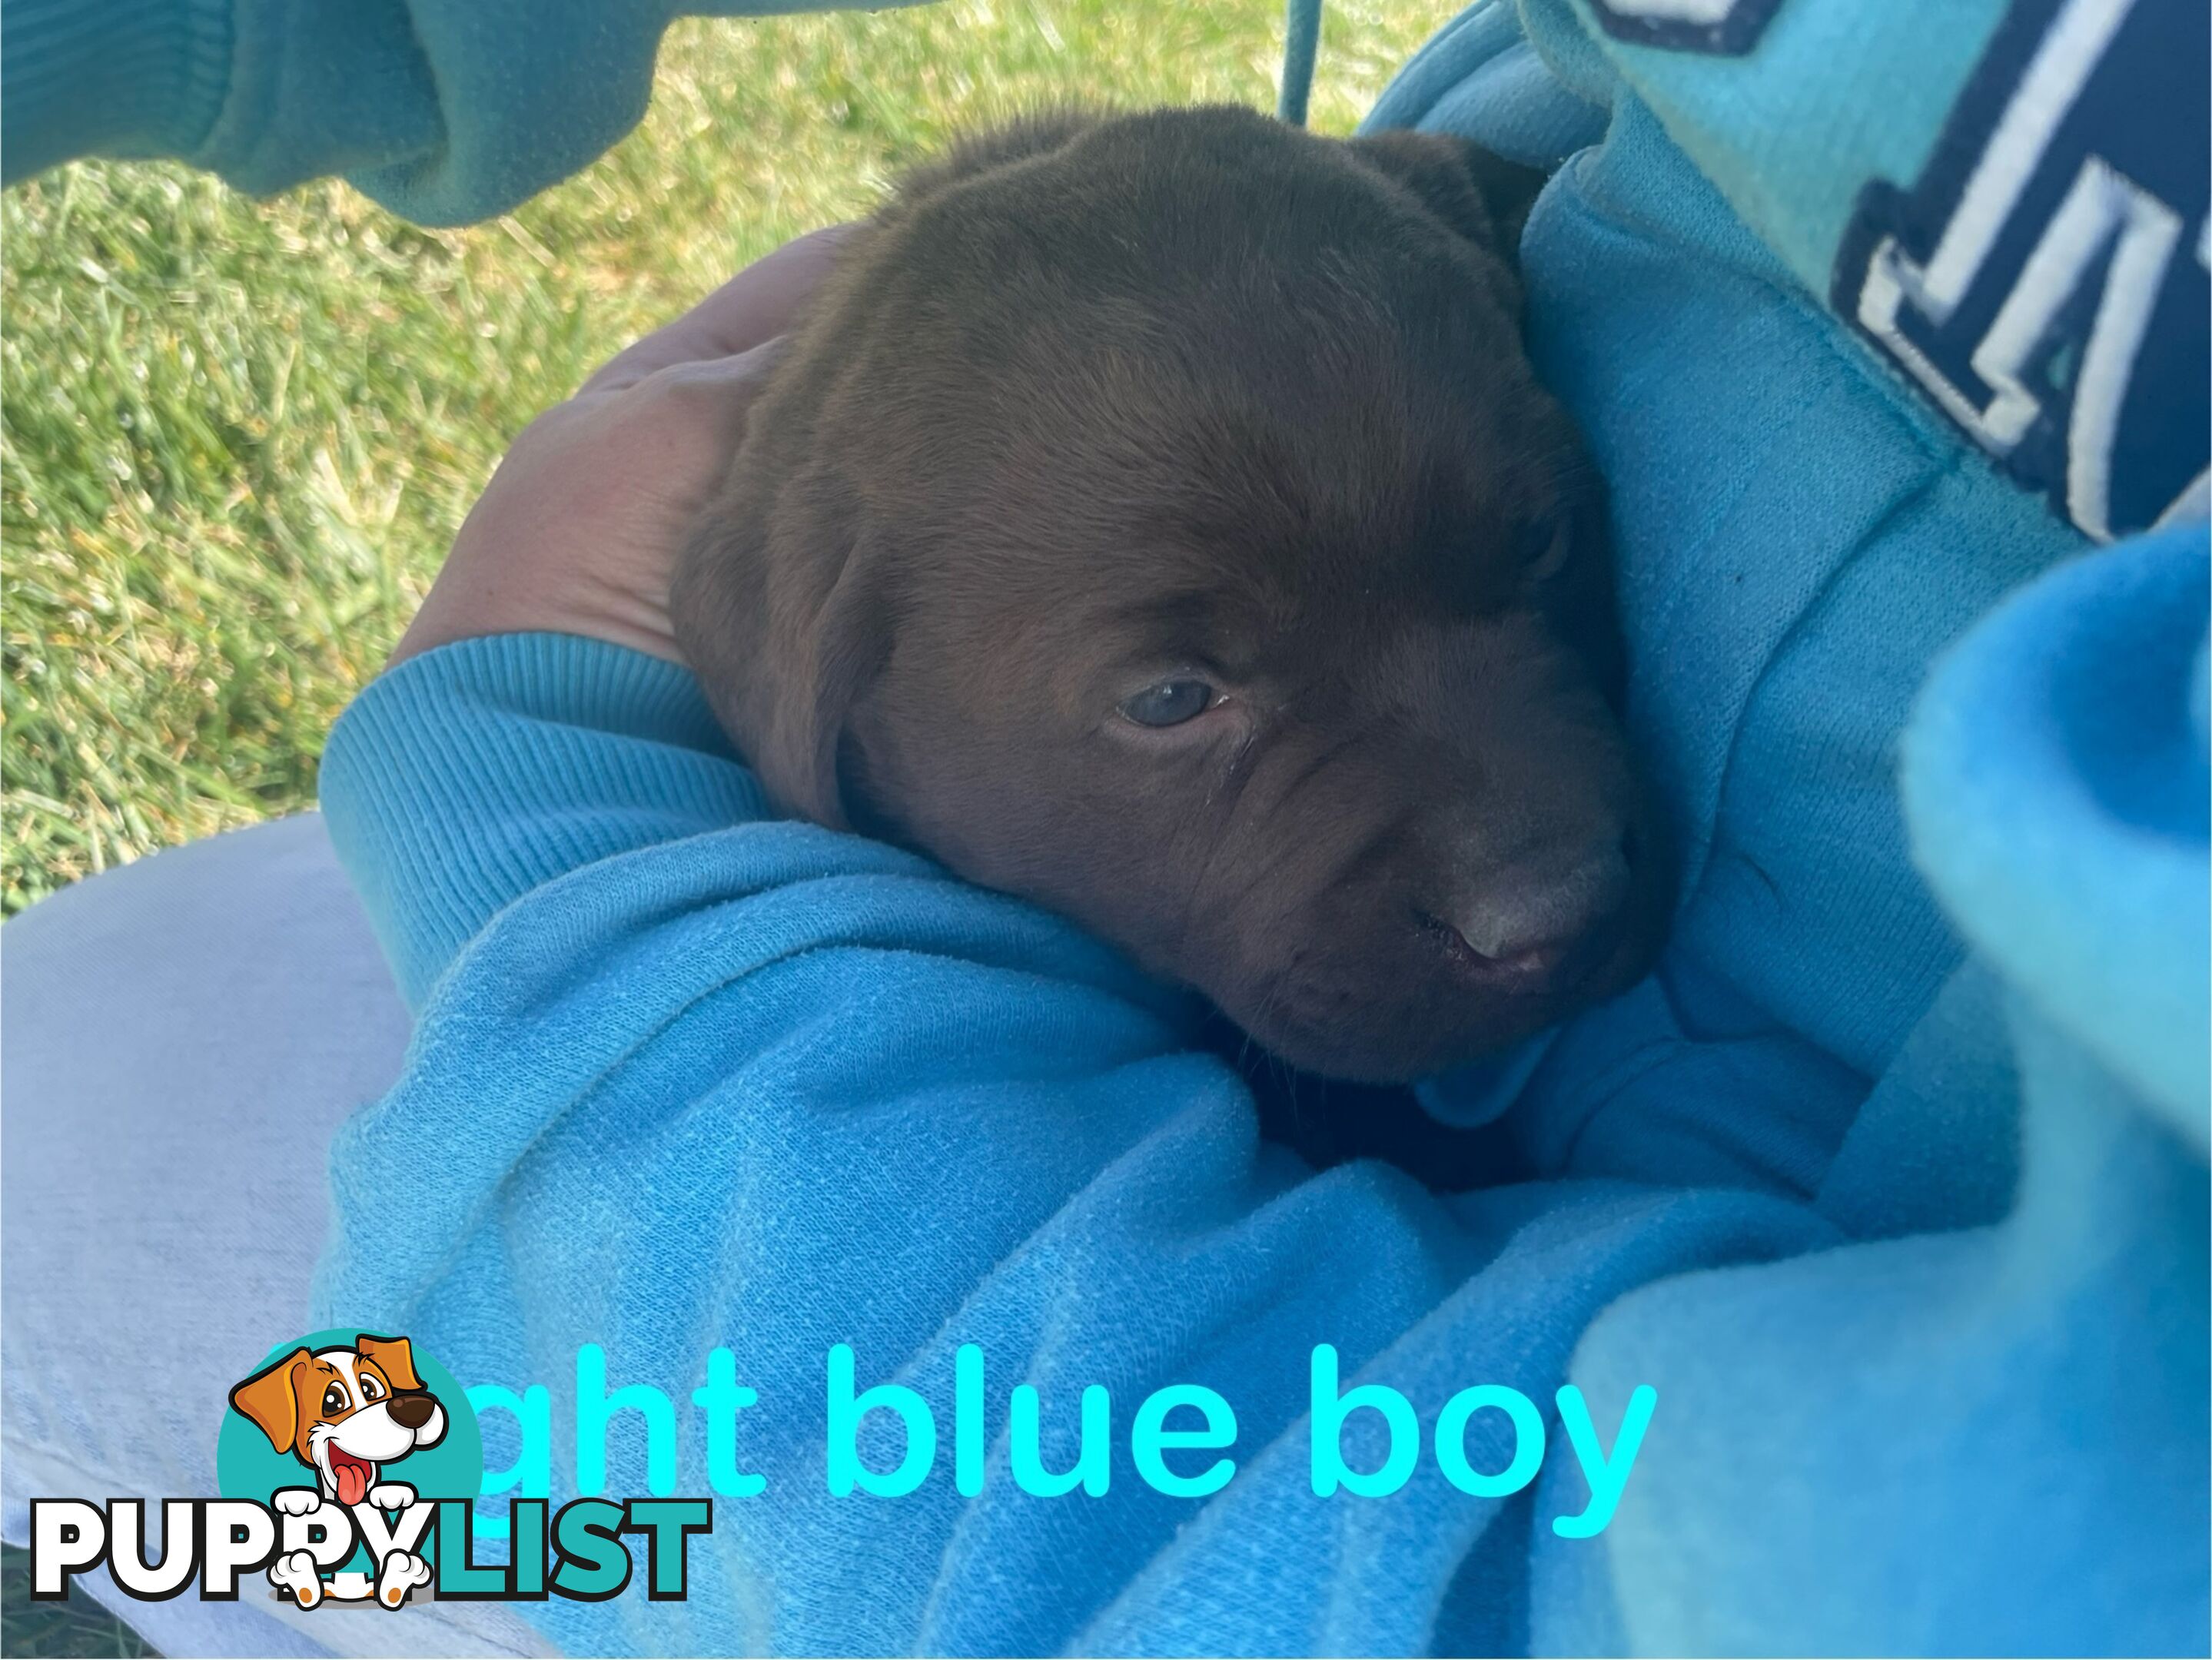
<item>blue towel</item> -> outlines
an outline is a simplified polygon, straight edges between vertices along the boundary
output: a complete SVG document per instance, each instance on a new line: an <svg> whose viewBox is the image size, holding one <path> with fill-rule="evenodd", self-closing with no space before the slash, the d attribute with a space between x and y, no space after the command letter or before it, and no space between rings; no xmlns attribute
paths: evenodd
<svg viewBox="0 0 2212 1660"><path fill-rule="evenodd" d="M374 683L331 736L324 806L422 1021L404 1081L341 1136L315 1323L399 1325L469 1382L551 1387L555 1425L572 1423L577 1349L604 1345L611 1377L687 1399L720 1345L758 1394L740 1448L767 1491L721 1504L688 1602L546 1603L530 1611L566 1647L587 1651L2203 1651L2207 1643L2205 537L2185 528L2092 554L2084 519L2124 529L2179 491L2156 446L1995 435L1961 416L1951 324L1916 313L1885 333L1867 291L1942 232L1956 158L1979 154L2058 8L1736 3L1729 26L1668 33L1649 5L1476 7L1407 71L1377 120L1449 127L1559 168L1523 245L1539 362L1588 430L1613 488L1637 724L1686 862L1676 936L1651 979L1511 1063L1429 1086L1440 1114L1501 1119L1536 1177L1450 1199L1371 1164L1315 1173L1263 1143L1237 1079L1190 1043L1190 1011L1065 925L868 842L772 819L680 672L591 642L516 635L428 654ZM861 1384L903 1383L950 1410L956 1349L981 1347L991 1425L1018 1383L1042 1391L1048 1468L1073 1463L1080 1389L1107 1386L1116 1426L1109 1493L1032 1499L1012 1487L1002 1438L972 1499L943 1466L906 1498L832 1497L824 1479L824 1355L849 1342ZM1551 1451L1532 1487L1501 1499L1463 1493L1425 1456L1390 1497L1312 1491L1307 1359L1316 1343L1413 1402L1426 1438L1455 1389L1506 1383L1544 1409ZM1235 1476L1209 1497L1171 1498L1139 1479L1126 1447L1135 1403L1167 1383L1211 1385L1236 1408ZM1558 1531L1591 1497L1553 1402L1576 1383L1609 1446L1639 1385L1658 1403L1610 1525L1592 1539ZM2107 84L2045 148L2062 196L2089 119L2136 119ZM610 1490L646 1492L649 1464L634 1420L610 1438ZM2168 265L2182 301L2143 314L2153 345L2170 350L2200 268ZM2045 200L1977 269L2025 266ZM707 1490L708 1450L687 1420L675 1487ZM1468 1430L1475 1469L1507 1462L1502 1414ZM1346 1429L1355 1466L1381 1462L1382 1417ZM2069 392L2069 368L2036 358L2021 384ZM2159 429L2192 431L2191 386Z"/></svg>

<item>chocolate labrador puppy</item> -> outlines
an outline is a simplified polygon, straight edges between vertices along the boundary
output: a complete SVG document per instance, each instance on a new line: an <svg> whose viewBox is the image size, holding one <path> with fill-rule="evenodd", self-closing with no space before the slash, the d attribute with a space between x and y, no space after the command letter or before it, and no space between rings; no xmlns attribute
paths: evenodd
<svg viewBox="0 0 2212 1660"><path fill-rule="evenodd" d="M968 879L1054 907L1207 997L1269 1052L1328 1078L1407 1080L1498 1049L1632 982L1652 959L1668 895L1615 708L1622 674L1598 483L1575 430L1524 355L1514 247L1540 177L1449 139L1407 134L1327 141L1237 108L1029 119L915 172L846 246L758 401L724 484L680 562L672 602L678 635L722 721L776 798L798 814L921 848Z"/></svg>

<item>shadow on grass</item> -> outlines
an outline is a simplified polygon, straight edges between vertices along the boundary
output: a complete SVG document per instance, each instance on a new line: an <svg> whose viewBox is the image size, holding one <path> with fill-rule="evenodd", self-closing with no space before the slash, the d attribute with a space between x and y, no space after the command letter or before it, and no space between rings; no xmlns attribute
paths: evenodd
<svg viewBox="0 0 2212 1660"><path fill-rule="evenodd" d="M0 1653L11 1657L145 1657L157 1654L136 1633L86 1595L74 1590L65 1602L35 1602L31 1599L28 1553L15 1547L0 1547Z"/></svg>

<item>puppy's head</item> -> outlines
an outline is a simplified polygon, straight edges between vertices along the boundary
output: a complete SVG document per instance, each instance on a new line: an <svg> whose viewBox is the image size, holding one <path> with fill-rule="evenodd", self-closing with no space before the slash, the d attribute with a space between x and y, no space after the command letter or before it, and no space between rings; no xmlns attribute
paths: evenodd
<svg viewBox="0 0 2212 1660"><path fill-rule="evenodd" d="M1212 999L1263 1044L1297 1065L1345 1078L1409 1079L1502 1046L1630 982L1650 960L1666 905L1648 818L1615 715L1621 673L1598 487L1580 440L1524 356L1512 246L1536 178L1451 141L1412 136L1330 143L1237 110L1032 122L971 146L916 177L848 247L756 410L727 483L678 569L678 633L724 721L773 791L802 813L919 845L968 878L1054 906Z"/></svg>
<svg viewBox="0 0 2212 1660"><path fill-rule="evenodd" d="M415 1373L409 1340L362 1335L355 1347L309 1351L302 1347L233 1387L231 1403L260 1428L275 1448L318 1472L322 1488L349 1506L362 1502L381 1466L442 1439L447 1422L443 1408Z"/></svg>

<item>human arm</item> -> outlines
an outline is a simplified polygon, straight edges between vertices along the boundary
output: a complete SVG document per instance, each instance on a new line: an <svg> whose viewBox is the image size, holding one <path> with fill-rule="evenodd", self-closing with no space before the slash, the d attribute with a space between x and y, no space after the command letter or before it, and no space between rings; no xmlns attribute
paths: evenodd
<svg viewBox="0 0 2212 1660"><path fill-rule="evenodd" d="M1824 1232L1803 1211L1758 1196L1569 1183L1448 1201L1373 1164L1317 1174L1259 1140L1252 1101L1231 1069L1194 1043L1188 1005L1066 923L875 842L774 818L680 666L603 637L617 606L565 587L549 543L577 522L538 498L597 500L591 453L641 454L617 439L507 474L532 491L488 493L470 561L399 660L340 721L325 760L325 812L421 1021L406 1079L343 1132L332 1153L334 1218L314 1316L401 1329L470 1382L551 1389L555 1424L577 1422L576 1355L598 1345L612 1387L646 1382L683 1405L720 1347L759 1402L742 1414L732 1466L768 1484L750 1499L725 1491L688 1605L551 1604L537 1613L564 1647L906 1649L1492 1647L1509 1639L1507 1605L1447 1609L1447 1590L1474 1557L1516 1584L1526 1544L1510 1505L1462 1493L1427 1456L1389 1503L1315 1494L1302 1428L1310 1352L1332 1345L1346 1377L1384 1377L1430 1421L1450 1394L1479 1382L1518 1388L1547 1415L1581 1325L1613 1295L1657 1274L1793 1251ZM943 1440L934 1474L904 1500L830 1496L825 1482L824 1364L836 1343L853 1347L861 1387L896 1379L934 1402ZM1132 1415L1169 1384L1212 1387L1237 1413L1234 1480L1205 1497L1162 1492L1132 1462ZM1049 1505L1018 1490L1002 1426L1012 1384L1045 1396L1047 1468L1073 1466L1076 1399L1094 1383L1113 1402L1109 1493ZM992 1441L974 1503L956 1492L949 1379L964 1343L981 1349ZM702 1420L686 1412L675 1490L703 1493L721 1479ZM654 1464L633 1435L609 1436L608 1491L647 1491ZM1511 1462L1504 1421L1489 1414L1468 1435L1476 1468ZM1550 1438L1565 1511L1578 1514L1570 1451ZM1382 1462L1357 1421L1345 1447L1362 1469ZM562 1498L583 1479L564 1450L552 1481ZM878 1470L900 1462L896 1439L867 1444ZM578 547L640 546L596 529ZM1595 1404L1609 1437L1626 1401Z"/></svg>

